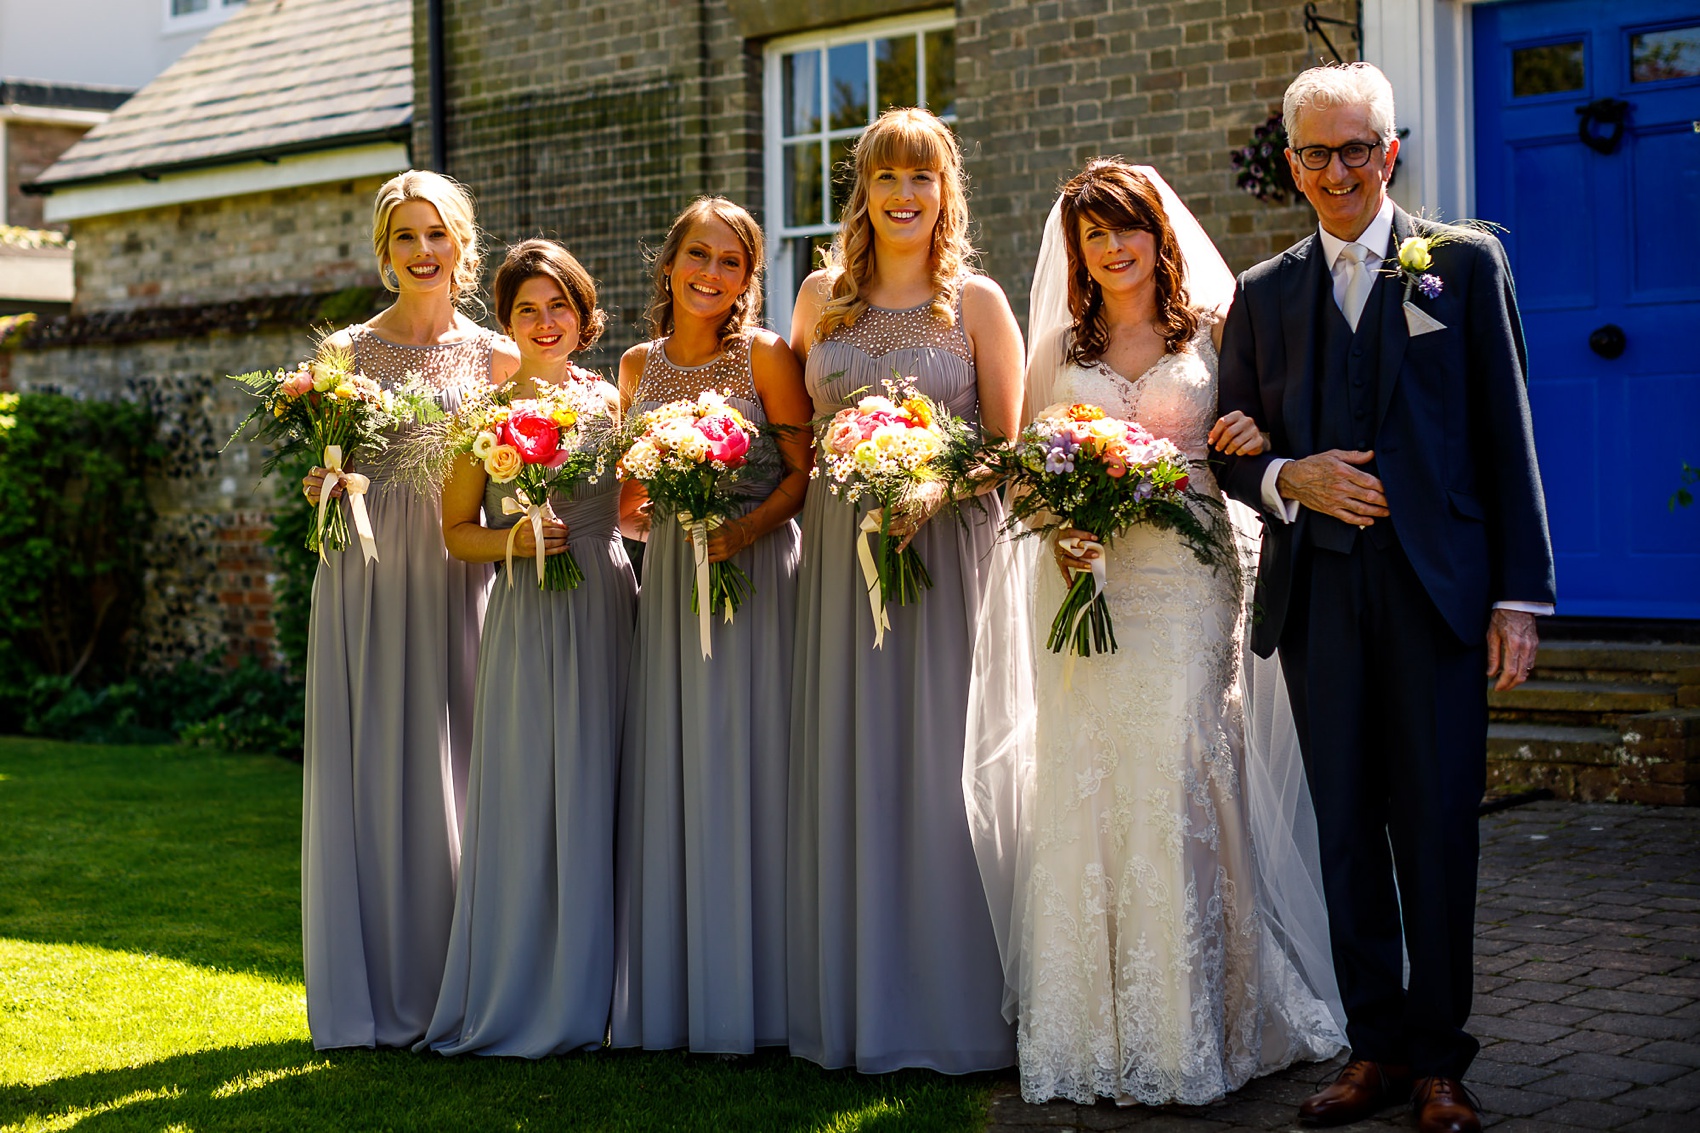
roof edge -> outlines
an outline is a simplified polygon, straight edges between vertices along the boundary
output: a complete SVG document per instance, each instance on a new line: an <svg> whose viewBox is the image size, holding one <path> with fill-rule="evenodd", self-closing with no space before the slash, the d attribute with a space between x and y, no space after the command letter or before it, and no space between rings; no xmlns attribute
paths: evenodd
<svg viewBox="0 0 1700 1133"><path fill-rule="evenodd" d="M411 142L412 130L411 113L407 122L381 129L314 139L278 146L263 147L176 162L139 165L82 177L50 178L51 168L41 177L19 187L25 195L48 196L57 190L83 187L138 177L147 181L155 181L164 175L195 171L256 161L274 163L280 158L386 142Z"/></svg>

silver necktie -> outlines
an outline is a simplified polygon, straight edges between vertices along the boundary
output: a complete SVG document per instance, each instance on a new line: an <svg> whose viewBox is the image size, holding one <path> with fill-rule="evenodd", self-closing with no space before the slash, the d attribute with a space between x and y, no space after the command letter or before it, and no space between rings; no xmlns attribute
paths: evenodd
<svg viewBox="0 0 1700 1133"><path fill-rule="evenodd" d="M1357 243L1349 243L1340 252L1338 260L1346 265L1347 274L1341 302L1341 310L1351 328L1355 331L1373 283L1371 276L1364 263L1367 250Z"/></svg>

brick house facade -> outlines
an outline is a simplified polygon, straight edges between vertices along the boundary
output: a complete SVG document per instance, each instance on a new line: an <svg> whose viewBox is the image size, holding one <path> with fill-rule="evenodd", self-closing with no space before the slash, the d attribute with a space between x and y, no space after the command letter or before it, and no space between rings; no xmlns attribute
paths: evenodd
<svg viewBox="0 0 1700 1133"><path fill-rule="evenodd" d="M960 0L954 8L897 0L703 0L695 5L569 0L561 5L444 6L441 165L479 196L481 220L498 245L538 233L563 239L597 276L614 322L596 361L607 366L639 336L646 283L642 247L657 245L676 209L697 193L721 193L746 205L766 225L772 246L769 322L781 324L801 268L783 262L780 150L791 152L774 127L788 48L822 35L829 67L834 45L865 32L877 52L914 28L935 30L950 74L955 127L964 144L981 269L999 280L1022 322L1043 219L1061 182L1088 157L1111 153L1156 166L1188 202L1236 270L1287 247L1315 223L1307 204L1263 205L1236 188L1228 153L1279 107L1281 93L1298 69L1332 56L1318 35L1306 33L1304 4L1275 0L1042 0ZM415 0L415 161L434 163L429 25L434 0ZM1328 17L1356 19L1355 0L1319 4ZM1331 24L1332 39L1350 59L1353 33Z"/></svg>
<svg viewBox="0 0 1700 1133"><path fill-rule="evenodd" d="M591 364L606 367L646 333L638 324L647 296L646 248L656 246L679 207L701 192L722 193L747 205L774 235L776 265L795 275L822 234L786 238L776 155L798 146L776 135L780 71L815 50L829 68L845 42L913 41L935 98L950 98L967 157L981 267L999 281L1022 319L1041 222L1060 181L1086 157L1111 152L1156 165L1192 205L1236 268L1286 246L1314 222L1306 205L1264 206L1235 189L1228 151L1272 112L1290 75L1325 51L1304 29L1303 3L1251 0L1139 3L1129 0L964 0L954 8L905 0L700 0L699 4L590 0L474 5L443 0L443 120L432 122L430 0L291 0L240 11L34 182L53 195L26 199L76 236L77 294L69 316L42 322L7 358L11 385L151 399L168 422L172 474L154 487L160 515L142 654L159 662L204 655L272 655L268 555L263 543L277 486L255 487L262 454L243 444L217 451L246 406L222 375L289 362L311 348L311 329L364 317L384 301L369 254L369 200L383 177L407 164L432 167L434 129L445 135L443 166L475 191L494 266L508 242L539 233L563 239L598 277L612 324ZM380 138L360 113L314 117L324 81L399 48L402 92ZM274 49L289 55L285 83L257 55ZM185 119L179 106L200 98L220 121ZM841 158L844 131L827 130L823 156ZM770 318L780 319L791 294L771 288ZM298 137L280 131L317 120L334 124ZM1355 0L1322 4L1346 16ZM830 170L811 191L830 194Z"/></svg>

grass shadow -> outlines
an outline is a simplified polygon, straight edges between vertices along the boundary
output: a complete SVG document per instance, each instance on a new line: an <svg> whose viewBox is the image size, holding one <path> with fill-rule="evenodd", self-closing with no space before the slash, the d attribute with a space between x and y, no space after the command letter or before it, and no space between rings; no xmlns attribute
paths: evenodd
<svg viewBox="0 0 1700 1133"><path fill-rule="evenodd" d="M391 1051L314 1052L304 1041L204 1050L130 1068L101 1070L31 1086L0 1087L0 1129L71 1128L82 1133L129 1133L173 1129L341 1131L345 1130L542 1129L571 1131L717 1133L727 1130L886 1133L954 1133L982 1128L993 1075L953 1079L921 1070L871 1078L844 1071L825 1071L777 1052L733 1062L685 1055L606 1051L539 1060L446 1058Z"/></svg>

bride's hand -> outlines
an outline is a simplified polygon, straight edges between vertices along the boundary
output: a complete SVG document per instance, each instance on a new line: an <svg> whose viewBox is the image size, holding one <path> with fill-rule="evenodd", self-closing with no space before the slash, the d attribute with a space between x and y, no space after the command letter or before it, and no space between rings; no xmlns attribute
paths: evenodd
<svg viewBox="0 0 1700 1133"><path fill-rule="evenodd" d="M1103 553L1094 537L1089 532L1072 528L1064 528L1057 531L1052 542L1053 554L1066 583L1072 583L1075 574L1079 572L1090 572L1093 561ZM1083 548L1081 555L1073 554L1061 544L1066 539L1082 540L1093 545Z"/></svg>
<svg viewBox="0 0 1700 1133"><path fill-rule="evenodd" d="M1255 456L1270 448L1270 438L1259 430L1255 420L1236 410L1219 418L1212 427L1208 439L1209 445L1228 456Z"/></svg>
<svg viewBox="0 0 1700 1133"><path fill-rule="evenodd" d="M914 489L893 513L890 521L889 535L902 539L897 548L899 552L907 548L917 532L946 501L947 490L944 484L935 481L921 484ZM877 523L881 517L881 509L875 508L868 513Z"/></svg>

